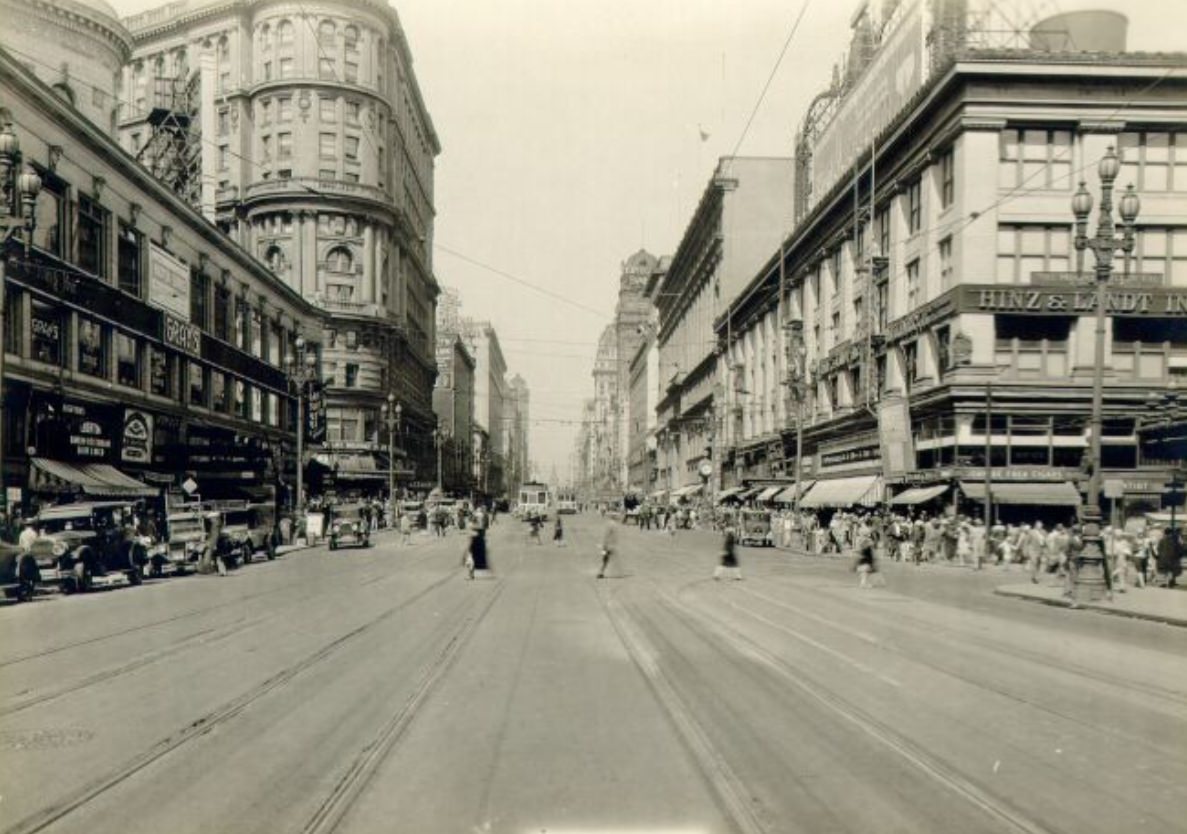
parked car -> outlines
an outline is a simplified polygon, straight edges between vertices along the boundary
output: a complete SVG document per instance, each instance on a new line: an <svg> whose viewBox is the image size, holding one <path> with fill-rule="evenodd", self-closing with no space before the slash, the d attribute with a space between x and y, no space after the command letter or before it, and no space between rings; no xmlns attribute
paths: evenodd
<svg viewBox="0 0 1187 834"><path fill-rule="evenodd" d="M405 500L400 503L399 510L400 514L410 516L413 529L420 527L419 517L424 508L423 502L411 500Z"/></svg>
<svg viewBox="0 0 1187 834"><path fill-rule="evenodd" d="M133 505L125 501L85 502L51 507L44 510L35 518L34 523L41 533L29 550L36 560L43 581L58 583L64 593L82 592L97 587L124 584L138 585L142 580L145 567L149 562L148 550L139 539L125 541L123 522L125 516L133 512Z"/></svg>
<svg viewBox="0 0 1187 834"><path fill-rule="evenodd" d="M243 563L251 562L257 553L263 553L268 560L274 560L276 556L277 526L274 504L269 503L256 503L224 508L224 534L230 538L233 549Z"/></svg>
<svg viewBox="0 0 1187 834"><path fill-rule="evenodd" d="M774 541L770 512L763 510L746 509L741 511L738 520L738 539L741 544L756 544L764 546L774 546Z"/></svg>
<svg viewBox="0 0 1187 834"><path fill-rule="evenodd" d="M206 535L202 513L198 506L194 506L173 512L167 516L165 529L162 541L158 543L151 555L152 563L152 573L158 575L168 570L178 575L183 574L197 565L206 545Z"/></svg>
<svg viewBox="0 0 1187 834"><path fill-rule="evenodd" d="M362 505L352 504L335 507L328 534L329 549L334 550L344 545L367 547L371 545L369 525L362 519Z"/></svg>
<svg viewBox="0 0 1187 834"><path fill-rule="evenodd" d="M0 588L6 598L14 598L18 601L30 600L35 592L37 584L41 581L39 569L35 557L22 551L20 547L11 544L0 542Z"/></svg>

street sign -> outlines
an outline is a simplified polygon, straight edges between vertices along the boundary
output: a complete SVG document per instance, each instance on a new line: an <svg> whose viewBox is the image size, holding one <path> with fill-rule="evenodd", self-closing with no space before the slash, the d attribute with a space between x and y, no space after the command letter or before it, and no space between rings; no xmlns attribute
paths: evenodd
<svg viewBox="0 0 1187 834"><path fill-rule="evenodd" d="M187 478L182 485L183 490L189 495L192 495L198 488L198 483L192 478Z"/></svg>

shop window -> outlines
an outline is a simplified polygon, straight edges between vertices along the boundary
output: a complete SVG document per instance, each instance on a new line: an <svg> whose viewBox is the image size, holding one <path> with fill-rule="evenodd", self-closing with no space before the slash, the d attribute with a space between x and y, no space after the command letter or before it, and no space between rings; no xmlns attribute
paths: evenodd
<svg viewBox="0 0 1187 834"><path fill-rule="evenodd" d="M77 228L78 240L78 264L80 268L96 276L105 277L107 273L107 240L108 214L97 202L85 196L80 196L78 203L78 224Z"/></svg>
<svg viewBox="0 0 1187 834"><path fill-rule="evenodd" d="M1085 448L1078 446L1055 446L1052 450L1052 465L1056 467L1076 469L1074 468L1079 468L1084 458Z"/></svg>
<svg viewBox="0 0 1187 834"><path fill-rule="evenodd" d="M142 236L138 231L127 225L120 223L117 244L117 264L119 289L137 298L141 298L143 281Z"/></svg>
<svg viewBox="0 0 1187 834"><path fill-rule="evenodd" d="M79 315L77 324L78 371L89 376L102 377L106 375L106 369L103 326L99 322Z"/></svg>
<svg viewBox="0 0 1187 834"><path fill-rule="evenodd" d="M210 390L206 379L207 369L200 364L192 361L188 363L187 378L188 376L189 400L190 406L209 407L208 395Z"/></svg>
<svg viewBox="0 0 1187 834"><path fill-rule="evenodd" d="M1102 468L1109 469L1132 469L1137 467L1137 450L1136 445L1112 444L1104 444L1101 449Z"/></svg>
<svg viewBox="0 0 1187 834"><path fill-rule="evenodd" d="M174 390L174 378L176 371L176 359L172 354L154 345L149 345L148 350L150 374L150 391L154 395L171 399L175 399Z"/></svg>
<svg viewBox="0 0 1187 834"><path fill-rule="evenodd" d="M138 342L134 337L118 331L115 335L115 348L117 368L117 380L120 385L132 388L141 388L140 354Z"/></svg>

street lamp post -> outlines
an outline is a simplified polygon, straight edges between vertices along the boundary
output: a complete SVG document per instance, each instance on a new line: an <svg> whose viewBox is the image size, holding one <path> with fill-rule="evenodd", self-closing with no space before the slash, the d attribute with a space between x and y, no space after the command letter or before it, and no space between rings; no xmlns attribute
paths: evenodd
<svg viewBox="0 0 1187 834"><path fill-rule="evenodd" d="M446 437L444 430L440 427L436 427L433 432L433 437L436 448L437 456L437 480L436 487L439 492L443 492L442 459L442 445Z"/></svg>
<svg viewBox="0 0 1187 834"><path fill-rule="evenodd" d="M23 250L27 253L35 226L35 213L36 199L42 187L41 179L31 167L20 173L21 156L18 137L12 129L11 123L0 126L0 185L3 195L0 205L0 230L4 242L15 232L24 230ZM5 331L6 321L6 252L0 252L0 392L5 370L4 359L8 336ZM0 412L0 491L0 506L6 505L6 483L3 476L3 414ZM1 395L0 401L7 402Z"/></svg>
<svg viewBox="0 0 1187 834"><path fill-rule="evenodd" d="M307 345L303 336L298 335L295 341L296 354L288 359L286 366L286 375L290 389L294 392L297 408L295 432L296 436L296 492L293 503L293 509L299 511L302 505L304 488L303 479L303 467L305 423L304 406L304 389L306 384L313 380L316 372L316 355L306 350Z"/></svg>
<svg viewBox="0 0 1187 834"><path fill-rule="evenodd" d="M395 434L399 430L402 416L402 406L397 402L394 393L389 393L385 402L381 406L382 418L388 433L389 479L389 499L394 511L396 494L395 463Z"/></svg>
<svg viewBox="0 0 1187 834"><path fill-rule="evenodd" d="M1096 321L1089 459L1090 474L1088 500L1081 512L1081 530L1082 548L1077 559L1074 590L1076 599L1100 597L1110 586L1109 568L1106 563L1101 533L1101 446L1103 399L1103 378L1105 358L1105 323L1108 285L1112 275L1115 252L1122 251L1125 255L1126 271L1135 242L1135 221L1140 209L1140 201L1131 184L1119 201L1118 212L1122 222L1122 236L1116 237L1112 201L1114 183L1120 171L1120 161L1111 145L1097 167L1101 185L1101 199L1096 235L1089 238L1087 228L1094 201L1083 180L1072 200L1072 209L1075 220L1075 247L1080 258L1087 248L1095 255Z"/></svg>
<svg viewBox="0 0 1187 834"><path fill-rule="evenodd" d="M796 411L796 455L792 509L793 514L798 514L802 491L803 423L803 408L806 395L806 380L805 375L806 347L803 337L803 321L796 319L785 323L789 393L795 405Z"/></svg>

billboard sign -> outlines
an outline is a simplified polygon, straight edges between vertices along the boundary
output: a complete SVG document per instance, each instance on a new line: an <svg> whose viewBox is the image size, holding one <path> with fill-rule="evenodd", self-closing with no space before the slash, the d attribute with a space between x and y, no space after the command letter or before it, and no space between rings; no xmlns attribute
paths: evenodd
<svg viewBox="0 0 1187 834"><path fill-rule="evenodd" d="M152 463L153 425L153 415L140 409L126 408L123 426L121 453L121 460L128 463L147 464Z"/></svg>
<svg viewBox="0 0 1187 834"><path fill-rule="evenodd" d="M155 243L151 243L149 255L148 286L148 300L149 304L172 313L187 322L190 318L190 271L186 264Z"/></svg>
<svg viewBox="0 0 1187 834"><path fill-rule="evenodd" d="M823 129L813 146L810 174L811 192L810 204L815 204L845 175L848 168L873 139L895 119L924 83L924 48L922 2L916 2L903 11L898 25L888 34L864 73L843 98L834 117Z"/></svg>

